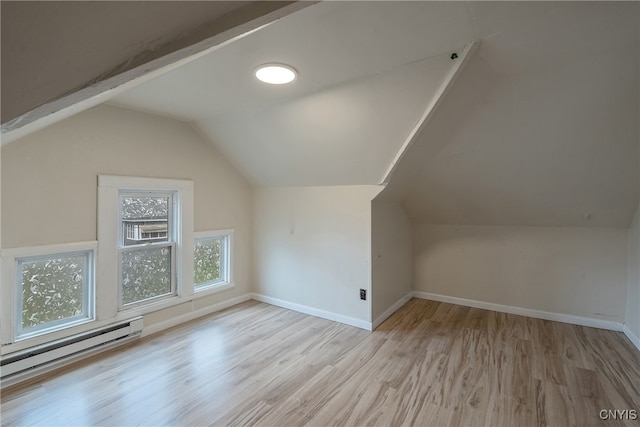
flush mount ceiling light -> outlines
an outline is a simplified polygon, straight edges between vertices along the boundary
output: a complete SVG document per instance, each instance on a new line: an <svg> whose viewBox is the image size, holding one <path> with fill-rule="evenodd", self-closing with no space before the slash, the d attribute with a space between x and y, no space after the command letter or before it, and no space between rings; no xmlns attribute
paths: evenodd
<svg viewBox="0 0 640 427"><path fill-rule="evenodd" d="M296 70L289 66L284 64L273 64L265 64L258 67L255 72L256 77L261 81L270 84L274 84L276 85L289 83L296 78Z"/></svg>

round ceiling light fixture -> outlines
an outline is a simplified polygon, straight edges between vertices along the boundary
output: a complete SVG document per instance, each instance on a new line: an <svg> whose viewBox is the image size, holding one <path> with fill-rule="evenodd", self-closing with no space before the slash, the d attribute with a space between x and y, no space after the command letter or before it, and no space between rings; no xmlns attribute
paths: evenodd
<svg viewBox="0 0 640 427"><path fill-rule="evenodd" d="M255 72L257 79L265 83L277 85L289 83L295 79L297 74L294 68L284 64L269 63L271 64L265 64L258 67Z"/></svg>

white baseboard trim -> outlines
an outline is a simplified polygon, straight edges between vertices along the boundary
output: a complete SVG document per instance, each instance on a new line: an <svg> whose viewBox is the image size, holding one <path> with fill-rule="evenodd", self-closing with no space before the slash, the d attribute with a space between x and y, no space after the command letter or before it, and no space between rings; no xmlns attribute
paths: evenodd
<svg viewBox="0 0 640 427"><path fill-rule="evenodd" d="M251 297L255 300L276 306L288 309L302 313L334 321L356 327L370 331L372 331L372 323L358 319L311 307L275 298L270 297L260 294L254 293Z"/></svg>
<svg viewBox="0 0 640 427"><path fill-rule="evenodd" d="M190 312L174 318L148 326L143 326L142 337L147 336L192 320L205 316L251 299L252 294L248 293L243 295L229 299L219 303L211 305L195 311Z"/></svg>
<svg viewBox="0 0 640 427"><path fill-rule="evenodd" d="M413 297L413 293L409 291L409 293L400 299L379 316L373 321L373 330L374 330L401 307L409 301Z"/></svg>
<svg viewBox="0 0 640 427"><path fill-rule="evenodd" d="M636 348L640 351L640 338L631 331L627 325L623 325L623 332Z"/></svg>
<svg viewBox="0 0 640 427"><path fill-rule="evenodd" d="M417 298L430 300L477 308L512 314L541 319L555 321L577 325L622 332L624 324L616 322L558 313L549 312L492 303L455 297L418 291L414 291L413 296Z"/></svg>

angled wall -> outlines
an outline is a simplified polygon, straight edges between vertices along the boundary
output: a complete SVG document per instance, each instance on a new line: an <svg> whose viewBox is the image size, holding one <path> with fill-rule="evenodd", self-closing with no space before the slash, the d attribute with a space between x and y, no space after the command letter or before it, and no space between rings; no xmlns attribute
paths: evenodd
<svg viewBox="0 0 640 427"><path fill-rule="evenodd" d="M372 268L371 289L372 318L375 328L411 297L413 276L412 235L411 225L404 211L400 205L395 202L376 200L371 203L371 240L372 244L371 259Z"/></svg>
<svg viewBox="0 0 640 427"><path fill-rule="evenodd" d="M582 19L566 18L561 25L584 36L579 43L571 38L561 47L574 56L571 47L600 45L570 59L552 57L557 51L527 49L551 34L537 29L508 57L499 57L511 30L512 41L522 36L517 23L492 37L482 38L479 47L425 127L415 137L405 156L400 161L384 193L401 203L413 227L413 288L418 296L446 299L463 304L473 304L556 314L558 318L619 329L635 308L627 304L627 295L637 291L628 264L633 262L627 232L638 203L639 178L638 116L640 112L637 4L600 5L570 5L588 15L599 10L620 25L613 39L605 40ZM496 7L486 2L471 5L479 11ZM538 6L513 3L514 9ZM624 61L615 60L624 51ZM544 17L534 27L545 24Z"/></svg>

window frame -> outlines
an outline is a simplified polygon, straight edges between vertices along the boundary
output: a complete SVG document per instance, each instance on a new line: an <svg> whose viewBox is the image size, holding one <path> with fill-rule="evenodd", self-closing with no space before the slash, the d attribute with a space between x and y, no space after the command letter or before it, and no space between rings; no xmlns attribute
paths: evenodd
<svg viewBox="0 0 640 427"><path fill-rule="evenodd" d="M0 305L2 312L0 316L0 321L4 325L1 331L0 341L6 346L3 350L24 345L36 345L86 330L97 320L96 300L97 280L96 268L98 243L95 241L3 249L1 253L2 275L2 292L4 297ZM20 260L39 260L63 257L67 255L87 254L86 264L87 272L82 280L86 279L86 293L83 298L87 313L86 317L54 325L49 323L22 334L21 302L22 280L19 264Z"/></svg>
<svg viewBox="0 0 640 427"><path fill-rule="evenodd" d="M221 230L217 230L198 232L194 233L193 248L194 246L193 273L193 278L192 278L194 294L200 296L219 292L234 287L233 276L233 243L234 229L225 229ZM198 285L195 281L195 246L197 241L217 239L222 237L225 256L223 261L226 275L221 280L208 282Z"/></svg>
<svg viewBox="0 0 640 427"><path fill-rule="evenodd" d="M176 211L179 207L179 203L176 200L176 191L139 191L119 190L118 232L118 307L119 311L131 310L137 307L143 306L154 303L163 299L167 299L178 296L176 270L177 237ZM123 301L123 289L122 276L123 270L122 257L125 252L130 252L141 251L149 249L158 249L164 247L170 248L171 259L170 260L170 289L168 293L140 300L125 304ZM124 197L153 197L162 198L167 197L169 205L167 211L167 232L166 241L160 241L126 245L124 241L124 227L121 204Z"/></svg>
<svg viewBox="0 0 640 427"><path fill-rule="evenodd" d="M127 176L98 175L98 288L97 297L99 318L117 321L139 315L143 315L189 301L193 294L192 278L193 248L193 181L180 179L135 177ZM120 291L121 272L120 245L122 223L120 209L120 197L121 193L155 193L173 193L174 217L175 253L174 260L175 294L162 297L148 299L139 304L122 306ZM153 242L147 247L152 247Z"/></svg>
<svg viewBox="0 0 640 427"><path fill-rule="evenodd" d="M84 251L79 251L22 257L15 258L16 266L16 272L14 284L15 294L15 310L14 314L15 336L16 340L20 340L64 329L94 320L94 300L95 278L93 265L94 253L91 249ZM40 262L57 258L68 258L77 256L83 256L83 267L84 273L82 279L82 286L83 290L82 299L82 304L83 310L82 314L53 321L29 328L23 328L22 316L24 309L23 289L24 289L23 264L33 262Z"/></svg>

